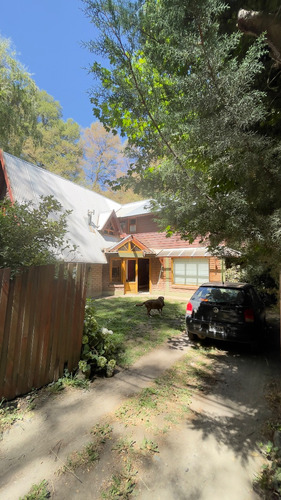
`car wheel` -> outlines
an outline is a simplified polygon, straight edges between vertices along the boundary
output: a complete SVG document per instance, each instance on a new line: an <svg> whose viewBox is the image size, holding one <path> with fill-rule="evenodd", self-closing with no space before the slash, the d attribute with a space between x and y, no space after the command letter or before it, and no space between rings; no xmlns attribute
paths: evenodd
<svg viewBox="0 0 281 500"><path fill-rule="evenodd" d="M188 336L190 340L194 340L197 339L197 335L189 331L187 331Z"/></svg>

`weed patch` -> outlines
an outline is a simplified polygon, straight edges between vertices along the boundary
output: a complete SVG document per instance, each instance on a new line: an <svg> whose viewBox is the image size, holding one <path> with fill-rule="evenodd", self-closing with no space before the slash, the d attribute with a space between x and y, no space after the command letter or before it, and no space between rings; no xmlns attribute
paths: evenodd
<svg viewBox="0 0 281 500"><path fill-rule="evenodd" d="M89 387L89 381L76 375L74 375L67 370L66 371L65 369L64 376L60 378L55 382L52 383L48 385L48 391L51 393L55 394L60 392L66 388L66 387L70 387L84 389L88 389Z"/></svg>
<svg viewBox="0 0 281 500"><path fill-rule="evenodd" d="M141 451L142 450L148 451L154 453L159 453L158 445L154 442L153 441L146 438L144 438L142 443L140 447Z"/></svg>
<svg viewBox="0 0 281 500"><path fill-rule="evenodd" d="M105 443L107 439L110 439L112 431L112 427L107 424L102 425L98 424L90 431L93 436L93 441L88 443L81 451L76 451L70 454L67 459L66 463L60 471L63 473L69 471L74 471L79 468L85 467L86 468L92 465L99 460L102 447Z"/></svg>
<svg viewBox="0 0 281 500"><path fill-rule="evenodd" d="M128 462L122 470L122 471L118 473L113 475L110 484L106 490L102 492L102 498L105 500L115 500L119 498L125 500L129 500L134 491L136 484L135 477L137 473L133 468L131 462Z"/></svg>
<svg viewBox="0 0 281 500"><path fill-rule="evenodd" d="M277 498L281 498L281 381L276 379L271 381L266 389L265 396L271 410L271 417L266 423L263 430L265 441L260 443L261 451L267 460L267 464L262 469L255 479L254 484L254 489L264 498L268 500L273 500Z"/></svg>
<svg viewBox="0 0 281 500"><path fill-rule="evenodd" d="M44 500L50 498L50 492L48 489L48 484L46 480L44 480L38 485L33 485L30 490L29 493L22 498L22 497L18 500Z"/></svg>
<svg viewBox="0 0 281 500"><path fill-rule="evenodd" d="M14 423L23 419L25 415L34 409L36 396L31 393L27 398L19 398L13 401L6 401L3 397L0 403L0 435L6 430L10 428Z"/></svg>

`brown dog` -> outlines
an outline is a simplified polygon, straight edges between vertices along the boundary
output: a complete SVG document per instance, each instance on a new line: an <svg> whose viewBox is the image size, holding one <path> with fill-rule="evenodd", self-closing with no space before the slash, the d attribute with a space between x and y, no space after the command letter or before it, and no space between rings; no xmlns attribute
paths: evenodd
<svg viewBox="0 0 281 500"><path fill-rule="evenodd" d="M165 297L161 296L156 299L150 299L140 304L136 304L136 306L141 306L145 305L145 308L146 306L148 316L152 316L151 315L150 313L152 309L157 309L159 313L163 314L162 313L162 309L164 306L164 298Z"/></svg>

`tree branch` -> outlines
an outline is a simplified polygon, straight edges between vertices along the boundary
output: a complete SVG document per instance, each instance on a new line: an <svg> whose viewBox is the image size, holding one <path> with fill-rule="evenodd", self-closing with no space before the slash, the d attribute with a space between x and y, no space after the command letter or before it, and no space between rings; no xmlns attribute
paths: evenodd
<svg viewBox="0 0 281 500"><path fill-rule="evenodd" d="M276 67L281 67L281 19L277 17L277 15L256 11L240 9L238 13L238 29L245 34L257 37L266 32L266 41L271 50L270 55L275 62Z"/></svg>

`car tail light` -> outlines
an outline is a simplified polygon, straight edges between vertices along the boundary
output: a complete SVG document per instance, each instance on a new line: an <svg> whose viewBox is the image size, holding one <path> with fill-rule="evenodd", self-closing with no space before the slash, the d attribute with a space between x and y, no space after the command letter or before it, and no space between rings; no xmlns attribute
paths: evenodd
<svg viewBox="0 0 281 500"><path fill-rule="evenodd" d="M244 314L245 323L246 322L254 322L254 313L253 309L248 308L250 309L245 309Z"/></svg>
<svg viewBox="0 0 281 500"><path fill-rule="evenodd" d="M189 315L189 317L192 313L193 307L191 302L188 302L187 306L186 307L186 315Z"/></svg>

